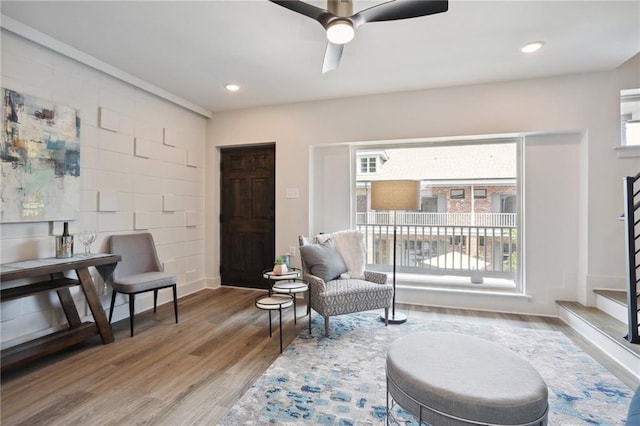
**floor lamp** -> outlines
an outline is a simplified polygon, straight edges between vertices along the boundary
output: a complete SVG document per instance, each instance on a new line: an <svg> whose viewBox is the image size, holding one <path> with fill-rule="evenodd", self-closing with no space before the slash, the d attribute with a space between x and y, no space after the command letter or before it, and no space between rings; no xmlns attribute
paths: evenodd
<svg viewBox="0 0 640 426"><path fill-rule="evenodd" d="M393 293L392 314L389 323L394 324L398 324L406 322L407 316L401 313L396 313L395 309L396 289L396 255L397 219L396 215L398 210L417 210L420 206L420 181L410 180L392 180L388 181L371 181L371 210L385 210L394 212L393 219Z"/></svg>

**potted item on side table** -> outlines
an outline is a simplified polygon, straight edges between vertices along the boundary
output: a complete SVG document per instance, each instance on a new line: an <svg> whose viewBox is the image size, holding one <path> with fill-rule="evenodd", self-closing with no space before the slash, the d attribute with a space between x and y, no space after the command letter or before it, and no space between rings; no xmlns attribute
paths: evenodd
<svg viewBox="0 0 640 426"><path fill-rule="evenodd" d="M273 274L278 275L282 275L287 273L288 272L288 268L286 264L285 259L283 256L278 256L275 261L273 269Z"/></svg>

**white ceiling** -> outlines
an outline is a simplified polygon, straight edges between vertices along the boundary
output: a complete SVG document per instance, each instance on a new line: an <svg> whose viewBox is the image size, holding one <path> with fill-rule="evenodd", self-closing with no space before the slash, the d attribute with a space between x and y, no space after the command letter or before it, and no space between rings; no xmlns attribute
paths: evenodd
<svg viewBox="0 0 640 426"><path fill-rule="evenodd" d="M323 29L317 22L265 0L207 1L68 1L2 1L0 7L3 14L130 74L213 112L257 106L429 88L613 69L640 51L640 1L472 1L450 0L448 13L392 22L369 23L358 28L355 39L346 46L339 69L323 75L321 69L326 40ZM545 48L533 54L525 55L518 50L524 43L537 40L545 41ZM226 82L237 82L242 88L238 93L227 93L223 87ZM355 11L381 2L355 0ZM309 1L315 5L325 8L326 2Z"/></svg>

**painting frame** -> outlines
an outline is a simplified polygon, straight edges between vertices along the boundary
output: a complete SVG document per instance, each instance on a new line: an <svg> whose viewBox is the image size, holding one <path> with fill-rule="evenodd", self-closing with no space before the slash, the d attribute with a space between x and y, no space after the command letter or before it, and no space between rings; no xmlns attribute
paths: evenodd
<svg viewBox="0 0 640 426"><path fill-rule="evenodd" d="M2 109L2 136L0 140L0 222L5 223L74 220L79 217L80 207L80 115L78 109L2 87L3 100Z"/></svg>

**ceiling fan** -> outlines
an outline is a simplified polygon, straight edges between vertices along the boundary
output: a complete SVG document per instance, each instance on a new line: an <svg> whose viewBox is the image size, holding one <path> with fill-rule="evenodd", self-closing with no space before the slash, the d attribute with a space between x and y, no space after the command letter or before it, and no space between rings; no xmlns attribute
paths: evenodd
<svg viewBox="0 0 640 426"><path fill-rule="evenodd" d="M328 42L323 62L322 74L337 69L342 55L344 45L353 39L356 29L361 25L368 22L390 21L417 17L444 12L448 10L448 0L392 0L376 5L353 14L353 0L327 0L327 9L320 8L300 0L268 0L283 7L311 18L320 23L326 31Z"/></svg>

